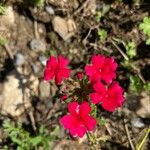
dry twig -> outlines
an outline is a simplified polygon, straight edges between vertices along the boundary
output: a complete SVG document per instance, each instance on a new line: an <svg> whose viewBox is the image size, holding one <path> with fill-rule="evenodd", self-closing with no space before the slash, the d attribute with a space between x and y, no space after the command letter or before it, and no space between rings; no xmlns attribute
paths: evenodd
<svg viewBox="0 0 150 150"><path fill-rule="evenodd" d="M125 121L124 119L124 125L127 136L128 139L132 150L135 150L135 148L131 139L131 137L129 131L128 126Z"/></svg>
<svg viewBox="0 0 150 150"><path fill-rule="evenodd" d="M129 61L129 58L128 57L119 47L112 39L111 41L112 43L120 53L124 58L126 61ZM145 85L146 82L141 74L139 70L135 65L131 64L130 65L135 72L136 70L136 72L138 76Z"/></svg>
<svg viewBox="0 0 150 150"><path fill-rule="evenodd" d="M6 51L6 52L11 59L12 59L13 61L14 57L10 48L7 43L6 45L5 43L4 47Z"/></svg>
<svg viewBox="0 0 150 150"><path fill-rule="evenodd" d="M73 15L77 15L82 9L85 9L83 8L87 6L86 5L92 0L88 0L84 1L82 5L73 13Z"/></svg>

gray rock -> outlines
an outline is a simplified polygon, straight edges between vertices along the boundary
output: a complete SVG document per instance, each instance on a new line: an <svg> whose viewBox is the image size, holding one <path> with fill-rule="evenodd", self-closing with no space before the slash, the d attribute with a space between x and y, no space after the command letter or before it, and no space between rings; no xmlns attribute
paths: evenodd
<svg viewBox="0 0 150 150"><path fill-rule="evenodd" d="M23 99L23 93L21 88L20 81L19 79L15 77L17 75L13 74L12 75L8 75L6 81L4 83L2 92L1 96L2 96L1 106L0 110L1 108L1 113L5 115L9 115L8 114L14 117L20 116L25 110L25 108L31 107L30 106L30 102L26 100L28 99Z"/></svg>
<svg viewBox="0 0 150 150"><path fill-rule="evenodd" d="M46 66L47 58L44 56L39 56L39 61L40 61L42 65Z"/></svg>
<svg viewBox="0 0 150 150"><path fill-rule="evenodd" d="M45 8L46 12L50 14L50 15L54 15L55 14L54 9L50 6L46 6Z"/></svg>
<svg viewBox="0 0 150 150"><path fill-rule="evenodd" d="M131 120L131 124L136 128L143 128L145 125L141 118L135 118Z"/></svg>
<svg viewBox="0 0 150 150"><path fill-rule="evenodd" d="M36 75L39 71L39 68L34 64L32 63L32 64L31 66L33 71Z"/></svg>
<svg viewBox="0 0 150 150"><path fill-rule="evenodd" d="M15 56L15 64L16 66L20 66L24 64L25 60L24 56L20 53L17 53Z"/></svg>
<svg viewBox="0 0 150 150"><path fill-rule="evenodd" d="M46 104L47 108L50 109L54 106L53 105L52 101L48 100Z"/></svg>
<svg viewBox="0 0 150 150"><path fill-rule="evenodd" d="M57 16L56 15L52 21L52 24L55 32L57 32L64 41L66 41L72 37L74 35L77 28L75 23L73 19L68 19Z"/></svg>
<svg viewBox="0 0 150 150"><path fill-rule="evenodd" d="M49 82L43 81L41 81L39 85L40 98L41 97L43 99L48 98L50 95L50 86Z"/></svg>
<svg viewBox="0 0 150 150"><path fill-rule="evenodd" d="M46 50L46 46L45 46L44 42L40 41L42 40L33 39L30 43L29 45L31 50L40 51L45 51Z"/></svg>

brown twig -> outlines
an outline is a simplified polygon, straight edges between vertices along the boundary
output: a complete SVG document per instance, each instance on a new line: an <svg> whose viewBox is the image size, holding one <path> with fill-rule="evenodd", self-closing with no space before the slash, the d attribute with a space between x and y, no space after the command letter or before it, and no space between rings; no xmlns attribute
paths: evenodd
<svg viewBox="0 0 150 150"><path fill-rule="evenodd" d="M37 129L35 123L35 121L34 116L32 111L31 111L28 113L30 118L33 130L36 131Z"/></svg>
<svg viewBox="0 0 150 150"><path fill-rule="evenodd" d="M92 46L94 49L99 50L103 50L109 53L113 52L111 51L113 50L108 49L108 48L103 46L101 47L99 46L95 43L88 43L88 45Z"/></svg>
<svg viewBox="0 0 150 150"><path fill-rule="evenodd" d="M84 1L82 5L73 13L74 16L78 14L82 9L85 9L83 8L87 6L86 5L92 0L88 0Z"/></svg>
<svg viewBox="0 0 150 150"><path fill-rule="evenodd" d="M125 60L129 61L129 58L128 57L119 47L112 39L111 41L112 43L120 53L124 58Z"/></svg>
<svg viewBox="0 0 150 150"><path fill-rule="evenodd" d="M57 108L60 101L59 98L55 103L52 109L49 110L46 116L46 119L49 119L56 110L56 108Z"/></svg>
<svg viewBox="0 0 150 150"><path fill-rule="evenodd" d="M37 22L38 21L34 20L34 34L36 39L39 39L38 28Z"/></svg>
<svg viewBox="0 0 150 150"><path fill-rule="evenodd" d="M132 141L131 138L129 131L128 126L125 121L125 118L124 120L124 125L127 136L128 139L132 150L135 150L135 146L134 146Z"/></svg>
<svg viewBox="0 0 150 150"><path fill-rule="evenodd" d="M128 57L119 47L112 39L111 41L112 43L120 53L124 58L126 61L129 61L129 58ZM140 72L135 65L131 64L130 65L135 72L136 70L136 72L138 76L145 85L146 82Z"/></svg>
<svg viewBox="0 0 150 150"><path fill-rule="evenodd" d="M6 52L11 59L12 59L13 61L14 57L10 48L8 45L9 44L4 44L4 49L5 47Z"/></svg>

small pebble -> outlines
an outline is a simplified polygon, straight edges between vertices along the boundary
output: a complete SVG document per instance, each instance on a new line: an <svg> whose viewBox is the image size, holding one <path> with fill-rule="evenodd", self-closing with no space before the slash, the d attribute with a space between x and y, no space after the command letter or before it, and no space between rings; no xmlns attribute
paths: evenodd
<svg viewBox="0 0 150 150"><path fill-rule="evenodd" d="M39 68L34 64L32 63L31 67L32 67L34 73L37 74L39 72Z"/></svg>
<svg viewBox="0 0 150 150"><path fill-rule="evenodd" d="M134 127L139 128L143 128L145 125L141 118L134 118L131 122Z"/></svg>
<svg viewBox="0 0 150 150"><path fill-rule="evenodd" d="M15 56L15 64L16 66L20 66L24 64L25 60L24 56L20 53L17 53Z"/></svg>
<svg viewBox="0 0 150 150"><path fill-rule="evenodd" d="M46 50L46 46L45 45L41 40L33 39L30 43L29 45L31 49L31 50L40 51L45 51Z"/></svg>
<svg viewBox="0 0 150 150"><path fill-rule="evenodd" d="M45 8L46 12L50 14L50 15L54 15L55 14L54 9L50 6L46 6Z"/></svg>
<svg viewBox="0 0 150 150"><path fill-rule="evenodd" d="M53 105L52 101L48 100L46 104L47 108L50 109L54 106Z"/></svg>
<svg viewBox="0 0 150 150"><path fill-rule="evenodd" d="M44 56L39 56L39 61L40 61L42 65L46 66L47 58Z"/></svg>
<svg viewBox="0 0 150 150"><path fill-rule="evenodd" d="M49 82L41 81L39 85L40 97L43 99L48 98L50 95L50 86Z"/></svg>

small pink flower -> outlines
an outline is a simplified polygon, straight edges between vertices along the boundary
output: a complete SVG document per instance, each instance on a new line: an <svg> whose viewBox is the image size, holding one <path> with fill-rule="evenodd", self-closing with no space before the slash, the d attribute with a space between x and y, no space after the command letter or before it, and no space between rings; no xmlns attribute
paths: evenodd
<svg viewBox="0 0 150 150"><path fill-rule="evenodd" d="M93 85L93 89L96 91L92 93L91 92L90 97L91 101L95 104L100 103L105 110L112 112L114 112L116 108L121 107L124 101L123 90L120 86L118 82L112 82L110 86L109 86L107 90L102 84L98 82Z"/></svg>
<svg viewBox="0 0 150 150"><path fill-rule="evenodd" d="M111 83L114 78L115 80L116 76L116 72L117 64L113 58L109 58L102 55L93 55L91 60L92 64L90 65L86 65L85 68L86 75L90 76L89 77L89 79L92 83L93 82L101 80L105 81L107 83Z"/></svg>
<svg viewBox="0 0 150 150"><path fill-rule="evenodd" d="M56 84L60 84L64 78L69 78L70 72L70 70L67 66L69 63L68 59L67 59L62 56L58 56L58 58L57 58L53 56L51 56L47 62L46 67L44 71L44 80L51 80L55 79Z"/></svg>
<svg viewBox="0 0 150 150"><path fill-rule="evenodd" d="M69 130L70 134L74 137L76 136L83 137L87 131L93 131L96 125L96 120L91 116L90 115L91 108L88 103L89 102L84 102L79 105L78 102L72 102L68 104L68 108L69 114L64 116L60 119L60 124L62 124L64 128Z"/></svg>
<svg viewBox="0 0 150 150"><path fill-rule="evenodd" d="M78 72L77 75L78 79L81 80L82 80L83 76L83 73L82 72Z"/></svg>
<svg viewBox="0 0 150 150"><path fill-rule="evenodd" d="M66 95L64 95L59 98L63 101L64 101L69 97Z"/></svg>

